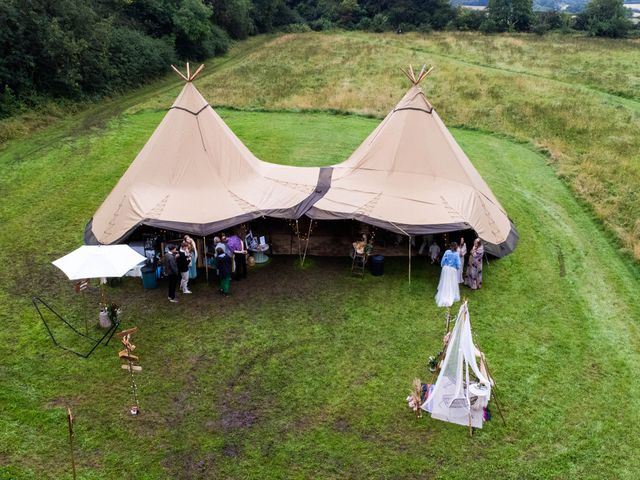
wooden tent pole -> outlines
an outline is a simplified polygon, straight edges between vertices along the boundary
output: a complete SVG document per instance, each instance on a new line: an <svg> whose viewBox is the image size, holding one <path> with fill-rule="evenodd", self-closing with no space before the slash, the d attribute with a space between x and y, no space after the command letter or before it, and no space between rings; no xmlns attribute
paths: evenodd
<svg viewBox="0 0 640 480"><path fill-rule="evenodd" d="M497 409L500 416L503 422L503 425L506 426L506 422L503 415L497 395L496 390L497 392L497 387L496 383L491 374L489 368L488 363L485 356L483 350L479 346L477 341L475 341L475 346L480 350L481 354L481 359L484 364L486 370L489 377L490 381L493 380L493 385L491 389L491 397L495 400Z"/></svg>
<svg viewBox="0 0 640 480"><path fill-rule="evenodd" d="M496 403L496 406L499 414L503 422L503 425L506 426L506 422L502 413L502 410L500 406L500 402L498 400L496 391L497 389L495 381L492 376L490 372L486 358L484 358L483 361L488 374L490 379L493 380L494 384L492 388L491 389L491 394Z"/></svg>
<svg viewBox="0 0 640 480"><path fill-rule="evenodd" d="M206 236L203 236L203 253L204 257L205 273L206 283L208 284L209 283L209 279L208 270L209 270L207 257L207 253Z"/></svg>
<svg viewBox="0 0 640 480"><path fill-rule="evenodd" d="M297 218L296 220L296 226L295 231L296 229L296 234L298 242L298 250L299 260L302 266L302 259L301 244L299 228L299 222Z"/></svg>
<svg viewBox="0 0 640 480"><path fill-rule="evenodd" d="M186 81L188 82L189 80L185 75L180 72L175 66L171 65L171 68L182 78Z"/></svg>
<svg viewBox="0 0 640 480"><path fill-rule="evenodd" d="M188 80L193 81L195 79L205 66L204 64L201 64L198 68L191 76Z"/></svg>
<svg viewBox="0 0 640 480"><path fill-rule="evenodd" d="M313 220L311 219L310 218L310 222L307 236L305 246L304 252L301 263L301 268L304 264L306 257L309 243Z"/></svg>
<svg viewBox="0 0 640 480"><path fill-rule="evenodd" d="M189 62L186 62L187 75L186 75L190 82L191 76L190 71L190 67Z"/></svg>
<svg viewBox="0 0 640 480"><path fill-rule="evenodd" d="M412 238L410 234L408 238L409 240L409 252L408 271L408 279L410 285L411 283L411 272L412 248L411 250L412 244Z"/></svg>

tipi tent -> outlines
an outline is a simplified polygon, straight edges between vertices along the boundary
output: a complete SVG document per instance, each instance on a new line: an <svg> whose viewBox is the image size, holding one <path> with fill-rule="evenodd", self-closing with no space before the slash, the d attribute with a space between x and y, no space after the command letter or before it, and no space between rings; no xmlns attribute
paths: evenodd
<svg viewBox="0 0 640 480"><path fill-rule="evenodd" d="M433 418L452 423L478 428L482 428L484 420L484 409L487 405L491 394L492 381L485 368L482 354L473 343L467 301L460 307L454 328L449 337L447 346L440 373L432 390L421 408L430 413ZM475 357L481 357L481 363L479 367ZM470 370L475 379L470 376Z"/></svg>
<svg viewBox="0 0 640 480"><path fill-rule="evenodd" d="M297 218L305 212L322 190L328 178L326 169L289 167L262 162L254 156L229 128L198 91L192 82L200 69L193 75L184 77L186 84L171 108L139 154L89 222L85 231L85 243L115 244L128 236L137 226L146 225L203 236L261 216Z"/></svg>
<svg viewBox="0 0 640 480"><path fill-rule="evenodd" d="M482 240L488 253L500 257L514 251L518 238L517 230L498 201L448 130L420 88L418 83L429 73L423 69L417 79L411 68L407 74L414 84L403 98L381 123L346 161L333 167L331 185L327 193L314 204L306 215L318 220L353 219L407 235L416 235L473 229Z"/></svg>

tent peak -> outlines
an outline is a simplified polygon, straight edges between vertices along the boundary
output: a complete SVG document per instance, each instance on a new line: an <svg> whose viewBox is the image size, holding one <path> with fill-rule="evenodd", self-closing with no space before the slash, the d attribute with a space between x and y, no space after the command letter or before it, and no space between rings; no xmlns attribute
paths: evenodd
<svg viewBox="0 0 640 480"><path fill-rule="evenodd" d="M172 64L171 67L182 79L189 83L193 81L197 77L204 67L206 65L202 64L194 71L193 75L190 71L190 66L188 61L186 64L186 76Z"/></svg>
<svg viewBox="0 0 640 480"><path fill-rule="evenodd" d="M427 76L433 71L434 67L432 65L427 71L426 64L423 64L419 73L417 77L411 65L410 64L406 70L401 68L401 70L409 79L412 83L416 86Z"/></svg>

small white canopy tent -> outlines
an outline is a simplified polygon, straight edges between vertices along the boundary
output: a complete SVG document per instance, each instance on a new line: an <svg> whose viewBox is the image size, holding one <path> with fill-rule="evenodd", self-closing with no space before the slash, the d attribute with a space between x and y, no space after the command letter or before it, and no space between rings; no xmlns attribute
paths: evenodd
<svg viewBox="0 0 640 480"><path fill-rule="evenodd" d="M448 344L440 373L434 386L421 408L430 413L433 418L448 422L471 427L481 428L484 420L484 409L487 405L491 395L491 389L493 382L486 370L482 354L473 342L467 302L464 302L459 310L454 328L449 337ZM480 367L477 362L476 357L480 357Z"/></svg>

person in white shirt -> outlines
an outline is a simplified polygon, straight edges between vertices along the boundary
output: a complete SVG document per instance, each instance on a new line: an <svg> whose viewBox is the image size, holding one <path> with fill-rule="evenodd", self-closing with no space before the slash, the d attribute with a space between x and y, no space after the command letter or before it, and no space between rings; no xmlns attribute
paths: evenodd
<svg viewBox="0 0 640 480"><path fill-rule="evenodd" d="M458 269L458 283L464 283L463 271L465 263L465 257L467 253L467 249L464 238L462 237L458 246L457 251L460 257L461 265L460 269Z"/></svg>
<svg viewBox="0 0 640 480"><path fill-rule="evenodd" d="M429 248L429 255L431 260L431 264L436 264L439 258L441 249L438 245L434 240L431 244Z"/></svg>

